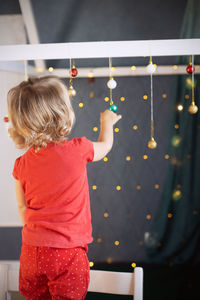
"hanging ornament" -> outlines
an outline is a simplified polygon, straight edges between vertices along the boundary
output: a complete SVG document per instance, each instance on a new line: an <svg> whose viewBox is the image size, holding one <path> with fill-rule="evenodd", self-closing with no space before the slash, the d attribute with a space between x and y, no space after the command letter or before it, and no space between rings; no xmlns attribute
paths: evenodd
<svg viewBox="0 0 200 300"><path fill-rule="evenodd" d="M153 72L150 73L151 89L151 137L148 143L148 148L153 149L155 149L157 147L157 143L154 138L154 126L153 109L153 80L152 76ZM153 65L151 56L150 59L150 64Z"/></svg>
<svg viewBox="0 0 200 300"><path fill-rule="evenodd" d="M10 127L9 119L8 115L5 115L5 117L3 119L6 131L8 134L9 125Z"/></svg>
<svg viewBox="0 0 200 300"><path fill-rule="evenodd" d="M107 83L108 88L112 89L116 88L117 84L117 83L114 79L113 77L111 78L110 79Z"/></svg>
<svg viewBox="0 0 200 300"><path fill-rule="evenodd" d="M110 105L109 109L114 112L116 112L118 108L117 107L115 104L111 104L113 105Z"/></svg>
<svg viewBox="0 0 200 300"><path fill-rule="evenodd" d="M4 122L7 123L9 122L9 119L7 114L4 118Z"/></svg>
<svg viewBox="0 0 200 300"><path fill-rule="evenodd" d="M194 114L197 113L198 109L198 107L193 103L189 106L188 110L190 114Z"/></svg>
<svg viewBox="0 0 200 300"><path fill-rule="evenodd" d="M73 78L77 76L78 72L78 70L73 66L71 70L70 69L70 74Z"/></svg>
<svg viewBox="0 0 200 300"><path fill-rule="evenodd" d="M147 65L146 69L149 74L152 74L156 71L156 67L153 63L150 57L149 65Z"/></svg>
<svg viewBox="0 0 200 300"><path fill-rule="evenodd" d="M153 137L151 137L150 141L148 143L148 147L151 149L153 149L157 147L157 144Z"/></svg>
<svg viewBox="0 0 200 300"><path fill-rule="evenodd" d="M186 69L187 73L191 74L195 71L195 67L191 65L193 64L190 63L187 67Z"/></svg>
<svg viewBox="0 0 200 300"><path fill-rule="evenodd" d="M69 87L68 91L69 97L75 97L76 95L76 90L73 88L72 83Z"/></svg>
<svg viewBox="0 0 200 300"><path fill-rule="evenodd" d="M191 60L191 58L190 56L190 61L188 66L187 66L186 70L188 74L191 74L195 72L195 68Z"/></svg>
<svg viewBox="0 0 200 300"><path fill-rule="evenodd" d="M112 99L112 89L114 89L117 85L117 84L113 77L111 73L112 73L112 60L113 59L109 58L109 64L110 78L108 82L107 81L107 85L110 90L110 103L109 110L114 111L112 112L116 112L118 108L117 107L114 103Z"/></svg>
<svg viewBox="0 0 200 300"><path fill-rule="evenodd" d="M73 86L73 78L77 76L78 72L76 68L75 67L75 62L73 58L73 64L71 68L71 58L70 61L70 76L69 84L68 93L70 98L71 96L71 98L76 96L76 91Z"/></svg>
<svg viewBox="0 0 200 300"><path fill-rule="evenodd" d="M72 63L72 67L70 69L70 76L74 78L75 77L78 75L78 71L75 66L75 61L73 58Z"/></svg>
<svg viewBox="0 0 200 300"><path fill-rule="evenodd" d="M197 105L195 104L194 97L194 71L192 71L191 75L192 73L192 101L188 109L188 110L190 114L194 114L197 113L198 109ZM195 68L192 66L194 66L194 57L192 54L192 63L190 59L190 61L191 67L193 67L194 69L195 71Z"/></svg>

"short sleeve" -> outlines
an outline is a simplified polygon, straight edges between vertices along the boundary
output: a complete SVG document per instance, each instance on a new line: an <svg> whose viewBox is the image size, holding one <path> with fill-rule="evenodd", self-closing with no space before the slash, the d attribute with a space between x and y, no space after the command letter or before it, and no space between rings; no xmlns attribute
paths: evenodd
<svg viewBox="0 0 200 300"><path fill-rule="evenodd" d="M19 166L21 157L18 157L15 161L15 162L12 174L15 179L18 180L19 180Z"/></svg>
<svg viewBox="0 0 200 300"><path fill-rule="evenodd" d="M88 162L92 162L94 157L94 150L93 143L85 137L80 137L82 138L77 138L77 141L80 147L81 156L83 157L84 161Z"/></svg>

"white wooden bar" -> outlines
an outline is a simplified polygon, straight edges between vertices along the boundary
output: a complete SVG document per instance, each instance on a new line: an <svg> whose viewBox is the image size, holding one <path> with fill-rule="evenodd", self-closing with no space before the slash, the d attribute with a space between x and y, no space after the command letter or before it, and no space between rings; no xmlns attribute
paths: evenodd
<svg viewBox="0 0 200 300"><path fill-rule="evenodd" d="M134 69L133 70L130 65L130 67L117 67L112 71L112 75L115 77L138 76L149 76L149 73L147 71L146 66L138 66ZM96 78L99 77L109 77L109 68L103 67L99 68L78 68L78 78L86 78L92 76ZM161 75L188 75L186 71L186 65L174 66L170 65L168 66L159 65L156 70L154 74L154 76ZM55 69L51 72L46 71L43 75L47 75L50 74L55 75L61 78L68 78L69 76L69 69ZM200 74L200 69L199 65L195 67L195 74ZM36 75L34 71L33 75Z"/></svg>
<svg viewBox="0 0 200 300"><path fill-rule="evenodd" d="M39 59L43 59L48 60L48 59L91 58L120 57L131 57L154 56L167 56L200 55L200 39L175 39L173 40L158 40L136 41L91 42L73 43L42 44L20 45L0 46L0 61L34 60Z"/></svg>
<svg viewBox="0 0 200 300"><path fill-rule="evenodd" d="M121 67L116 66L112 71L112 75L115 77L138 76L150 76L147 72L146 66L140 66L134 67L134 69L129 66L119 66ZM78 78L86 78L91 76L96 78L101 77L109 77L110 72L108 67L86 68L79 68L77 65L78 71ZM186 70L186 65L173 66L171 65L158 65L156 70L153 76L166 75L187 75ZM55 68L51 73L47 70L41 72L37 72L37 68L29 65L27 69L28 71L28 75L31 76L55 75L61 78L69 78L70 74L68 68L61 68L63 69ZM9 61L1 62L0 60L0 71L9 71L21 74L24 74L25 70L24 66L24 62L15 62ZM196 64L195 69L195 74L200 74L200 66Z"/></svg>

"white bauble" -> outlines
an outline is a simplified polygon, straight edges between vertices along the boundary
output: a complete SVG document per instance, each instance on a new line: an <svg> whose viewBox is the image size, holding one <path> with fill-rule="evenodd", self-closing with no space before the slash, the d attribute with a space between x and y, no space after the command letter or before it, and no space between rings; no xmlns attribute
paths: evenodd
<svg viewBox="0 0 200 300"><path fill-rule="evenodd" d="M112 89L116 88L117 84L117 83L114 79L110 79L107 83L108 88Z"/></svg>
<svg viewBox="0 0 200 300"><path fill-rule="evenodd" d="M149 66L148 64L146 68L148 73L151 74L155 72L156 70L156 66L154 64L150 63Z"/></svg>

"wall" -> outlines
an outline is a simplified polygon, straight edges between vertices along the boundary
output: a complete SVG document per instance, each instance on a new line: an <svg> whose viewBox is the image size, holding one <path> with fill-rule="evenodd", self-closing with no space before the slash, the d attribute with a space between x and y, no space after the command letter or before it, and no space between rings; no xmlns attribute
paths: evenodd
<svg viewBox="0 0 200 300"><path fill-rule="evenodd" d="M13 162L15 158L23 153L22 151L16 149L14 144L10 138L7 131L6 125L3 121L4 116L8 113L7 108L7 101L6 99L9 89L21 82L24 78L24 75L16 73L4 71L0 71L0 80L1 84L0 93L0 121L1 119L0 134L1 137L0 142L1 153L0 184L0 188L1 192L0 201L1 208L0 213L0 226L12 226L19 225L19 218L17 213L17 209L15 197L15 191L14 180L12 176Z"/></svg>

